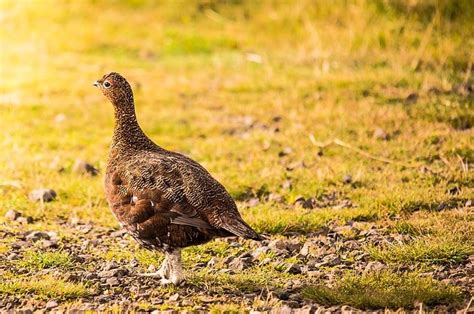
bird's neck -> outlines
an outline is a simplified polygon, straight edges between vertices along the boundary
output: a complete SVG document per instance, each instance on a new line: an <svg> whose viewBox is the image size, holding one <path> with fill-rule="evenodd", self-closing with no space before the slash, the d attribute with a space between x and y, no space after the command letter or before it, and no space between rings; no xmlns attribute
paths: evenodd
<svg viewBox="0 0 474 314"><path fill-rule="evenodd" d="M112 148L119 149L123 148L128 149L145 149L151 147L153 144L151 140L147 137L139 125L137 119L133 100L125 103L114 104L115 114L115 125L112 143Z"/></svg>

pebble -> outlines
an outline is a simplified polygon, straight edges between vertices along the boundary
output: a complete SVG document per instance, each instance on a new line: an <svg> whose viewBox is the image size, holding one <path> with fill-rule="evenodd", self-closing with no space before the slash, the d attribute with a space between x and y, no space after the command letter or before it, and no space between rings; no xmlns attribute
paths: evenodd
<svg viewBox="0 0 474 314"><path fill-rule="evenodd" d="M40 231L32 231L26 236L26 240L33 241L33 242L44 239L45 240L50 240L51 237L50 236L48 233Z"/></svg>
<svg viewBox="0 0 474 314"><path fill-rule="evenodd" d="M51 300L46 303L45 308L46 310L50 310L59 306L58 302L54 300Z"/></svg>
<svg viewBox="0 0 474 314"><path fill-rule="evenodd" d="M15 210L10 210L6 212L5 217L7 219L13 221L17 220L21 215L22 214Z"/></svg>
<svg viewBox="0 0 474 314"><path fill-rule="evenodd" d="M294 274L298 274L302 273L302 267L300 265L292 263L293 264L289 264L285 270L286 273Z"/></svg>
<svg viewBox="0 0 474 314"><path fill-rule="evenodd" d="M347 175L344 175L343 179L343 183L345 184L349 184L352 183L353 180L351 175L349 174L345 174Z"/></svg>
<svg viewBox="0 0 474 314"><path fill-rule="evenodd" d="M250 257L246 257L244 258L236 258L231 262L229 264L229 268L234 270L238 270L240 271L246 269L250 267L252 263L252 259Z"/></svg>
<svg viewBox="0 0 474 314"><path fill-rule="evenodd" d="M177 293L174 294L169 297L169 301L176 301L179 299L180 295Z"/></svg>
<svg viewBox="0 0 474 314"><path fill-rule="evenodd" d="M93 165L85 161L77 158L73 166L73 170L75 173L82 174L87 174L91 176L96 176L99 172Z"/></svg>
<svg viewBox="0 0 474 314"><path fill-rule="evenodd" d="M386 132L381 128L376 128L373 135L375 139L380 140L385 140L385 141L389 139L389 134Z"/></svg>
<svg viewBox="0 0 474 314"><path fill-rule="evenodd" d="M54 190L50 189L43 188L41 189L36 189L30 192L29 195L29 199L32 201L41 201L48 202L52 201L56 198L57 194Z"/></svg>
<svg viewBox="0 0 474 314"><path fill-rule="evenodd" d="M120 284L119 280L115 277L111 277L106 280L106 284L112 286L116 286Z"/></svg>
<svg viewBox="0 0 474 314"><path fill-rule="evenodd" d="M25 225L28 224L32 224L33 222L33 218L28 216L24 217L19 217L15 220L18 222Z"/></svg>

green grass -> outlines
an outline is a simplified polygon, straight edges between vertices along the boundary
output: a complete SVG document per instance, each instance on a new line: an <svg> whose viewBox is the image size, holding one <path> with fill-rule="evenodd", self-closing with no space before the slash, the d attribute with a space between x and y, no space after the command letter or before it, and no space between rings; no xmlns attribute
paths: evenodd
<svg viewBox="0 0 474 314"><path fill-rule="evenodd" d="M23 259L18 262L18 266L21 267L36 269L57 268L67 268L73 266L73 260L69 253L62 251L45 252L31 251L27 251L24 256Z"/></svg>
<svg viewBox="0 0 474 314"><path fill-rule="evenodd" d="M418 262L432 264L458 264L466 261L468 257L474 253L472 243L457 239L453 239L448 235L440 238L428 236L417 238L410 242L406 243L388 244L380 246L369 246L367 250L371 257L375 259L386 263L409 264Z"/></svg>
<svg viewBox="0 0 474 314"><path fill-rule="evenodd" d="M303 292L304 297L325 305L346 304L362 309L379 309L388 308L394 310L401 308L411 309L415 307L416 303L421 303L425 305L450 304L455 304L461 300L461 293L456 287L450 286L428 277L423 277L415 273L395 273L387 271L364 274L349 274L343 277L330 287L324 285L305 288Z"/></svg>
<svg viewBox="0 0 474 314"><path fill-rule="evenodd" d="M90 291L84 284L67 282L59 278L48 275L30 278L15 278L3 279L0 283L0 294L15 295L31 295L36 298L48 300L52 298L59 299L67 299L85 297L89 295Z"/></svg>

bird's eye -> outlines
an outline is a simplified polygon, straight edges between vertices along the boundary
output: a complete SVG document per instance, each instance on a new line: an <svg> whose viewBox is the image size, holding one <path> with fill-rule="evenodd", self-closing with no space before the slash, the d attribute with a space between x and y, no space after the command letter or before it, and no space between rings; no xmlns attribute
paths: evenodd
<svg viewBox="0 0 474 314"><path fill-rule="evenodd" d="M107 81L105 81L103 85L106 89L107 88L111 87L111 83Z"/></svg>

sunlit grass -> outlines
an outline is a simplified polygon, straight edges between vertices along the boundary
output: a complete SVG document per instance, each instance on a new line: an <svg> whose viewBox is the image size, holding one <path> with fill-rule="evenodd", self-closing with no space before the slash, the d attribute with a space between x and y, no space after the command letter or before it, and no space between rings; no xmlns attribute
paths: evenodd
<svg viewBox="0 0 474 314"><path fill-rule="evenodd" d="M348 274L340 279L331 287L323 285L304 288L303 295L307 298L326 305L345 304L353 306L361 309L380 309L387 308L395 310L399 308L405 308L409 309L415 307L417 302L425 305L448 304L454 304L460 301L461 294L459 289L445 284L428 277L423 277L415 273L395 273L388 271L381 271L381 272L362 274Z"/></svg>
<svg viewBox="0 0 474 314"><path fill-rule="evenodd" d="M67 282L59 278L48 275L45 276L29 278L5 279L0 282L0 294L13 295L33 295L38 298L47 300L52 298L61 299L66 299L84 297L90 294L90 290L82 283L75 283Z"/></svg>
<svg viewBox="0 0 474 314"><path fill-rule="evenodd" d="M31 250L26 252L22 260L18 261L18 266L27 268L36 269L40 269L61 267L65 268L73 266L73 259L69 253L61 251L44 252L32 251Z"/></svg>
<svg viewBox="0 0 474 314"><path fill-rule="evenodd" d="M369 253L374 259L389 263L405 264L418 262L430 264L458 264L464 262L470 255L474 253L472 242L454 239L449 234L442 237L431 237L427 236L414 239L412 242L405 243L389 244L378 246L369 246L367 249Z"/></svg>

